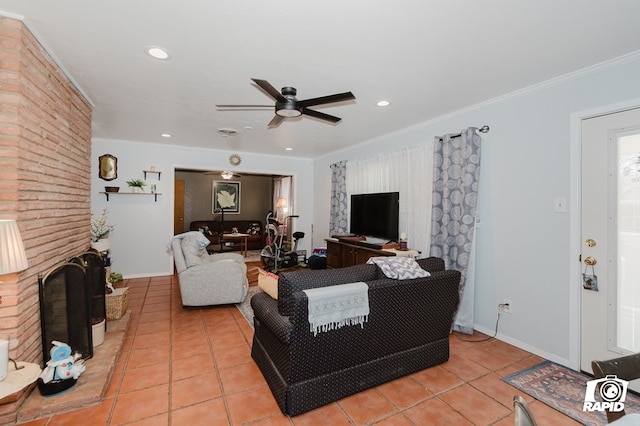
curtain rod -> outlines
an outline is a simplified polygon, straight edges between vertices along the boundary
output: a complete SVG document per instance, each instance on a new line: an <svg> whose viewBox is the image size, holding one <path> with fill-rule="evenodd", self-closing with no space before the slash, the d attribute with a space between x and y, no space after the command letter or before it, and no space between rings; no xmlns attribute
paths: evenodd
<svg viewBox="0 0 640 426"><path fill-rule="evenodd" d="M479 132L484 133L488 133L490 129L490 127L486 125L485 125L478 129ZM450 136L450 139L456 138L461 136L463 134L459 133L458 134L454 134ZM438 140L443 141L443 139L441 136Z"/></svg>

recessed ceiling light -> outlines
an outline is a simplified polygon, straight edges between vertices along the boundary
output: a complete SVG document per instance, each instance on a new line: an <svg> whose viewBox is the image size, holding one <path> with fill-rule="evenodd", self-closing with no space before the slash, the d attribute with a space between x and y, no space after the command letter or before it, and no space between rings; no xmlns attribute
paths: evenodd
<svg viewBox="0 0 640 426"><path fill-rule="evenodd" d="M377 102L377 106L384 107L388 106L389 105L389 101L384 100L380 100L382 101Z"/></svg>
<svg viewBox="0 0 640 426"><path fill-rule="evenodd" d="M161 134L161 136L165 138L170 138L171 136L171 134L165 133Z"/></svg>
<svg viewBox="0 0 640 426"><path fill-rule="evenodd" d="M162 48L158 47L149 47L145 50L149 55L157 59L165 60L170 59L170 55L169 52Z"/></svg>
<svg viewBox="0 0 640 426"><path fill-rule="evenodd" d="M287 151L291 151L294 149L290 147L288 147L284 149Z"/></svg>

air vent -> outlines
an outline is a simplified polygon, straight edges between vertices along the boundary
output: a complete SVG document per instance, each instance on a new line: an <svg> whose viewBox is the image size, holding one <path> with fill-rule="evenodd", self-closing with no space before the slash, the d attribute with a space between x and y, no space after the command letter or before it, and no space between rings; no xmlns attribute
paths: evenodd
<svg viewBox="0 0 640 426"><path fill-rule="evenodd" d="M224 137L233 136L239 133L238 132L236 129L228 128L221 128L217 130L218 133Z"/></svg>

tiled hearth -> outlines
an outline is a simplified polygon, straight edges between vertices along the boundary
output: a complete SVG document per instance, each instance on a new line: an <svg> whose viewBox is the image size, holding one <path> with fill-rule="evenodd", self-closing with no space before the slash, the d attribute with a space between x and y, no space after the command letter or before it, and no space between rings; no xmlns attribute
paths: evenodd
<svg viewBox="0 0 640 426"><path fill-rule="evenodd" d="M122 318L108 322L104 343L94 348L94 354L92 358L86 361L86 371L80 375L76 384L68 390L59 394L47 397L41 396L37 388L34 389L19 410L18 421L22 422L70 410L97 404L101 401L106 392L110 380L112 376L117 359L122 349L128 324L130 319L130 310Z"/></svg>

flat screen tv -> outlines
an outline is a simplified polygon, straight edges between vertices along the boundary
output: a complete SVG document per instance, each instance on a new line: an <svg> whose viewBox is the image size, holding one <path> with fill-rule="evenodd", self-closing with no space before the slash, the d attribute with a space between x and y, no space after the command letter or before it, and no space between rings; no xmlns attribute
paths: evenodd
<svg viewBox="0 0 640 426"><path fill-rule="evenodd" d="M351 194L350 231L352 234L385 239L391 241L398 241L399 213L399 192L387 192L385 193Z"/></svg>

